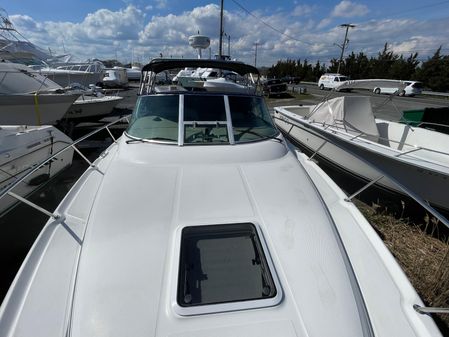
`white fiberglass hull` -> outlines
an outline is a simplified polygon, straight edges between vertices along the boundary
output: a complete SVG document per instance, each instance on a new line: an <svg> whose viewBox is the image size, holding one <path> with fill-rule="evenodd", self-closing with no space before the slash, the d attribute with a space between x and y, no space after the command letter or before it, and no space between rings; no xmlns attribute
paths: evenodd
<svg viewBox="0 0 449 337"><path fill-rule="evenodd" d="M79 94L39 94L36 96L33 94L14 94L12 95L0 95L0 125L36 125L53 124L62 119L69 108L72 104L79 96Z"/></svg>
<svg viewBox="0 0 449 337"><path fill-rule="evenodd" d="M327 128L316 123L312 123L300 116L288 111L288 108L275 108L276 125L281 129L286 137L314 152L318 150L318 155L335 165L354 175L370 181L376 179L385 174L392 179L384 177L375 184L402 194L407 194L395 182L407 188L408 190L434 205L445 210L449 210L449 199L446 194L449 189L449 162L438 162L438 159L448 160L449 156L430 152L428 157L419 158L413 151L408 154L400 154L411 150L402 151L362 139L354 138L354 135L331 132L331 128ZM388 133L400 128L404 129L409 127L398 123L377 120L378 127ZM449 136L438 133L432 136L432 131L417 128L413 132L425 133L422 138L436 136L439 143L444 144L443 138L447 136L446 144L449 144ZM431 162L428 166L428 159Z"/></svg>
<svg viewBox="0 0 449 337"><path fill-rule="evenodd" d="M62 88L58 84L50 80L44 76L24 65L15 63L5 62L0 62L0 74L1 78L0 85L0 94L3 95L7 94L30 93L55 90Z"/></svg>
<svg viewBox="0 0 449 337"><path fill-rule="evenodd" d="M12 184L23 175L50 156L68 145L72 142L70 138L52 126L33 127L9 126L2 126L0 129L0 193ZM24 197L38 189L40 186L48 181L65 168L71 165L73 154L73 149L69 149L59 155L50 162L46 164L14 188L12 192ZM6 196L0 199L0 214L11 208L18 201L10 196Z"/></svg>
<svg viewBox="0 0 449 337"><path fill-rule="evenodd" d="M103 73L93 72L87 72L70 70L52 69L43 69L38 71L43 75L49 78L49 79L63 87L67 87L74 83L78 83L88 88L91 83L95 85L102 81Z"/></svg>
<svg viewBox="0 0 449 337"><path fill-rule="evenodd" d="M236 93L247 94L251 92L251 88L247 86L241 85L232 81L227 80L224 78L220 78L216 79L211 79L204 82L203 86L206 91L213 92L229 92Z"/></svg>
<svg viewBox="0 0 449 337"><path fill-rule="evenodd" d="M119 96L108 96L98 97L86 96L82 96L76 100L68 110L64 118L71 119L93 118L96 117L105 116L111 113L114 108L123 98Z"/></svg>

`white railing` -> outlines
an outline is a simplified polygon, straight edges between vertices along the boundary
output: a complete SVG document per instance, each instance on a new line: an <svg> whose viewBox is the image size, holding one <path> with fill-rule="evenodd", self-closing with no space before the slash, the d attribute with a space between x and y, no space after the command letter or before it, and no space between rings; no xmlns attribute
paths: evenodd
<svg viewBox="0 0 449 337"><path fill-rule="evenodd" d="M352 200L356 196L364 190L376 182L385 177L391 180L402 192L410 197L432 214L447 227L449 228L449 220L439 212L420 196L402 184L389 174L383 171L383 170L369 162L360 156L346 149L348 151L357 158L379 172L379 176L371 181L365 186L346 199L348 201ZM292 126L289 131L284 132L288 134L292 131L293 127L304 129L306 126L309 132L319 138L323 139L324 143L315 151L311 158L316 155L319 150L328 142L333 141L321 132L319 132L315 129L321 130L317 126L310 124L303 124L290 118L289 116L285 116L282 112L278 113L284 118L275 117L273 118L279 120ZM329 137L341 138L334 135L333 131L339 132L338 130L332 129L332 133L329 133ZM347 142L344 138L341 142ZM448 155L448 153L443 153Z"/></svg>
<svg viewBox="0 0 449 337"><path fill-rule="evenodd" d="M86 156L80 151L76 145L81 142L85 140L95 134L101 131L106 129L109 134L115 143L117 141L110 130L109 127L121 121L125 120L129 122L128 116L124 116L119 118L116 120L107 124L102 127L95 130L78 139L55 153L40 163L36 165L21 176L17 177L16 181L11 184L0 191L0 199L8 195L16 199L21 202L23 202L43 213L55 219L59 219L61 217L59 215L52 213L48 211L28 200L14 193L12 190L30 176L51 160L67 150L71 148L75 150L88 164L91 167L103 174L92 162L88 160Z"/></svg>

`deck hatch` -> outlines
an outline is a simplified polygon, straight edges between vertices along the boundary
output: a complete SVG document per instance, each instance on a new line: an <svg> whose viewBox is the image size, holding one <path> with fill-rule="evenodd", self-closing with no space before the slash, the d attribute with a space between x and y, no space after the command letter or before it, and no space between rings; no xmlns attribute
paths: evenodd
<svg viewBox="0 0 449 337"><path fill-rule="evenodd" d="M181 245L177 297L177 304L182 307L192 307L235 302L242 302L274 298L278 292L273 279L265 253L255 226L249 223L236 224L193 226L183 228L181 235Z"/></svg>

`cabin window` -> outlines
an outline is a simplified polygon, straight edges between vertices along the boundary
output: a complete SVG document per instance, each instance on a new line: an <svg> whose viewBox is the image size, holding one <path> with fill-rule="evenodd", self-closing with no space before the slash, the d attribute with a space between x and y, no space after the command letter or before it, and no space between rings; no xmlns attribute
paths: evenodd
<svg viewBox="0 0 449 337"><path fill-rule="evenodd" d="M234 96L229 96L229 101L234 137L236 143L243 142L253 141L275 136L279 133L273 124L271 117L266 106L262 101L262 98L256 97Z"/></svg>
<svg viewBox="0 0 449 337"><path fill-rule="evenodd" d="M255 226L249 223L240 224L212 225L186 227L182 230L181 237L180 259L177 292L177 304L182 307L194 307L207 305L268 299L275 297L278 293Z"/></svg>
<svg viewBox="0 0 449 337"><path fill-rule="evenodd" d="M223 96L210 96L202 95L198 96L194 95L184 95L184 144L207 143L207 144L216 143L229 143L227 128L225 105Z"/></svg>
<svg viewBox="0 0 449 337"><path fill-rule="evenodd" d="M143 96L139 97L128 128L127 133L131 136L151 140L177 142L178 136L179 96L177 95L162 95L160 96Z"/></svg>

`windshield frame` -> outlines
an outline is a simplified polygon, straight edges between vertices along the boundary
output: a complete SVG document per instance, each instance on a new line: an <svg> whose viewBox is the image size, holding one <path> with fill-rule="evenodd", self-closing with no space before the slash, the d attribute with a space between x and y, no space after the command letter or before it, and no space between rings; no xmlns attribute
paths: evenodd
<svg viewBox="0 0 449 337"><path fill-rule="evenodd" d="M249 99L260 99L262 105L265 104L262 97L256 95L252 95L233 93L229 95L217 93L193 92L185 92L181 93L163 93L152 95L143 95L138 98L143 99L146 97L179 96L178 111L178 139L173 141L157 139L137 137L128 131L132 124L124 132L125 136L131 140L149 143L183 146L214 145L240 145L273 139L279 137L280 133L272 120L270 124L274 131L272 135L267 135L259 134L260 138L241 141L236 141L234 136L236 131L232 122L232 114L229 101L229 96L234 97L246 97ZM198 96L201 95L224 97L223 98L226 117L226 121L188 121L184 120L184 98L187 96ZM226 125L228 141L224 142L214 142L210 143L206 142L196 143L190 143L185 141L185 127L195 125L195 124L202 125L210 124L213 125L222 126ZM267 109L267 114L271 117Z"/></svg>

